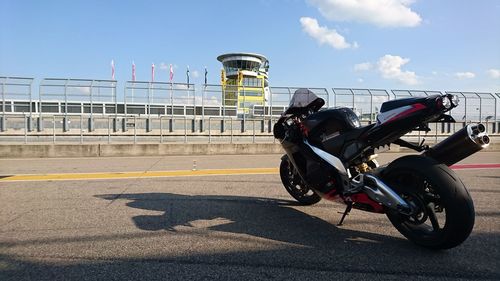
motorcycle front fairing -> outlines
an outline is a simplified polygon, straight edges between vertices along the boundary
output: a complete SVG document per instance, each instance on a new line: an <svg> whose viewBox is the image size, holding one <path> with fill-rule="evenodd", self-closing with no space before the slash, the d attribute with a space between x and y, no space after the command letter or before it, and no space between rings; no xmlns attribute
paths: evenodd
<svg viewBox="0 0 500 281"><path fill-rule="evenodd" d="M341 191L343 186L349 184L349 179L346 168L341 160L337 157L325 151L321 144L321 137L324 137L327 129L332 133L336 133L335 130L343 131L355 126L352 120L350 126L345 124L350 123L341 117L341 110L328 110L317 112L323 106L324 101L309 90L301 89L296 92L292 98L289 108L285 111L284 116L279 120L274 129L275 137L281 140L282 145L287 154L289 159L297 170L301 178L317 193L322 196L333 196L333 194ZM295 122L293 118L303 118L302 122ZM325 124L329 122L335 122L330 124ZM297 117L287 118L291 116Z"/></svg>

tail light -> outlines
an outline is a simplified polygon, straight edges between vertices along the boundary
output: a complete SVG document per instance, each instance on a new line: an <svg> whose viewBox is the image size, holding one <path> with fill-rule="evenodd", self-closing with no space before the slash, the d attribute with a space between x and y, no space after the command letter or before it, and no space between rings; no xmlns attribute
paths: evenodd
<svg viewBox="0 0 500 281"><path fill-rule="evenodd" d="M447 95L443 96L441 96L436 99L437 106L438 108L448 110L452 108L452 106L454 106L451 96ZM458 97L457 99L457 105L458 103Z"/></svg>
<svg viewBox="0 0 500 281"><path fill-rule="evenodd" d="M459 99L457 95L451 95L449 96L451 101L451 102L454 107L457 107L459 103Z"/></svg>

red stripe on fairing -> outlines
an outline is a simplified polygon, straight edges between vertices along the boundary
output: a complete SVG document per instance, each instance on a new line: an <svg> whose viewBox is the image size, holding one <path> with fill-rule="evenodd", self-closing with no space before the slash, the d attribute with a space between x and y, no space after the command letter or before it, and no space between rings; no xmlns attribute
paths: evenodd
<svg viewBox="0 0 500 281"><path fill-rule="evenodd" d="M384 213L384 209L383 206L378 203L370 198L369 197L367 194L363 193L359 193L351 195L351 198L354 203L360 203L369 205L374 209L371 211L378 213Z"/></svg>
<svg viewBox="0 0 500 281"><path fill-rule="evenodd" d="M385 122L383 123L388 123L393 121L407 116L416 111L426 108L423 104L419 103L412 105L412 108L400 113L392 118Z"/></svg>
<svg viewBox="0 0 500 281"><path fill-rule="evenodd" d="M466 169L496 169L500 168L500 164L495 164L491 163L493 164L459 164L453 165L452 164L451 169L457 170Z"/></svg>

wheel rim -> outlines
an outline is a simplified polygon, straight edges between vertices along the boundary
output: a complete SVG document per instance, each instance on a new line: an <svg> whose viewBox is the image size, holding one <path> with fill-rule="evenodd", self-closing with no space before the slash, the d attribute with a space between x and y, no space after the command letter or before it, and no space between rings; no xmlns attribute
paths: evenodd
<svg viewBox="0 0 500 281"><path fill-rule="evenodd" d="M315 193L309 188L304 184L300 177L297 173L294 167L287 160L287 171L286 175L288 180L288 184L285 186L289 191L293 193L299 197L304 198L315 196Z"/></svg>
<svg viewBox="0 0 500 281"><path fill-rule="evenodd" d="M399 223L410 231L422 237L432 237L440 234L446 226L447 216L446 207L438 191L425 177L414 172L403 172L398 174L395 181L391 183L402 198L408 202L416 210L414 214L410 216L398 215ZM406 190L412 190L411 192L405 191L401 191L403 186L407 187Z"/></svg>

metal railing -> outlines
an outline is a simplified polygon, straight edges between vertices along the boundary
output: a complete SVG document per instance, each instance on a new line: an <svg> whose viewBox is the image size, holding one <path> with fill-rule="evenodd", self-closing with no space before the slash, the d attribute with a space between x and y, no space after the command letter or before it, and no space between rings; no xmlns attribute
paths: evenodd
<svg viewBox="0 0 500 281"><path fill-rule="evenodd" d="M204 84L197 88L194 84L159 82L133 81L125 81L122 95L117 95L119 82L114 80L45 78L40 81L38 87L33 87L34 78L10 77L0 77L1 103L2 116L15 113L73 115L77 114L106 115L149 115L194 116L238 116L242 118L249 118L267 116L279 116L279 109L286 107L297 87L265 87L264 98L261 103L243 107L237 105L238 101L251 100L250 96L246 97L247 93L251 94L245 86ZM373 121L378 110L383 102L395 98L423 96L443 93L439 91L409 90L400 90L337 88L332 89L307 87L326 101L326 106L348 106L360 112L363 120ZM462 92L446 92L459 95L462 103L453 112L457 120L498 120L497 110L500 99L499 93ZM232 93L239 92L239 100ZM36 94L33 89L39 89Z"/></svg>
<svg viewBox="0 0 500 281"><path fill-rule="evenodd" d="M1 101L0 132L0 141L25 142L128 142L184 142L191 141L206 142L221 141L225 142L242 141L254 142L265 141L275 141L272 137L272 125L288 105L296 87L270 87L262 104L254 104L242 110L237 103L247 100L245 87L214 85L208 84L197 87L192 84L158 82L128 81L124 84L123 96L118 95L118 81L110 80L45 78L38 84L38 93L33 93L33 78L7 77L0 77ZM350 107L359 112L361 121L368 123L374 122L381 105L385 101L396 98L427 96L442 93L438 91L365 89L343 88L332 88L330 92L324 88L308 88L326 101L326 105ZM456 128L470 122L483 122L488 126L490 134L499 134L499 126L497 110L500 99L500 93L452 92L444 92L458 95L461 99L459 106L451 111L451 115L460 123L443 125L439 124L428 136L433 133L437 136L454 132ZM235 91L239 91L240 99L232 95ZM410 134L413 138L421 134Z"/></svg>
<svg viewBox="0 0 500 281"><path fill-rule="evenodd" d="M0 133L0 142L19 143L93 143L97 142L104 143L147 143L188 142L211 143L217 142L226 143L245 142L250 143L275 142L272 131L273 126L277 119L266 118L238 119L227 117L208 117L204 119L192 117L164 116L157 117L137 116L133 115L118 117L118 122L125 124L126 129L113 130L115 116L92 116L88 115L70 116L62 115L40 116L40 122L45 129L29 131L28 125L30 117L28 113L7 116L6 121L10 129ZM456 123L430 123L431 132L427 133L417 131L409 133L406 137L420 141L423 137L429 140L437 140L454 133L466 125L465 121ZM485 121L485 125L488 133L493 136L500 136L498 129L499 122ZM367 124L371 121L363 121L362 124ZM93 124L91 129L89 124Z"/></svg>

